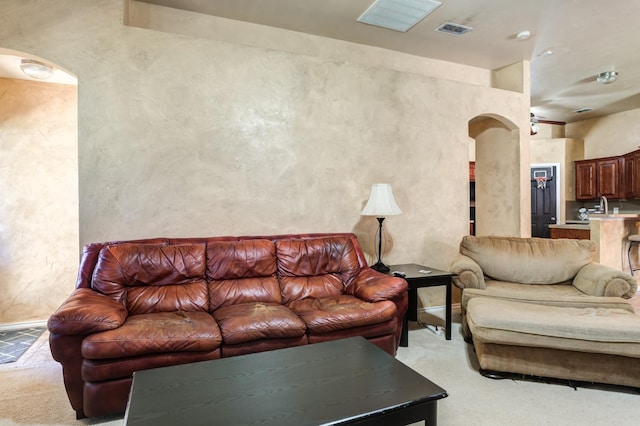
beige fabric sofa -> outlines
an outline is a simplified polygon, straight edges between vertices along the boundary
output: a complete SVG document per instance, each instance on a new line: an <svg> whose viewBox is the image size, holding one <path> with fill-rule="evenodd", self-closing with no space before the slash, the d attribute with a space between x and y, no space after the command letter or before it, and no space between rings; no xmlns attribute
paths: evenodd
<svg viewBox="0 0 640 426"><path fill-rule="evenodd" d="M491 375L503 373L559 378L574 381L605 383L640 387L640 319L627 299L636 294L637 284L631 274L592 262L596 246L589 240L555 240L532 238L488 237L466 236L461 242L460 253L451 265L455 284L462 289L463 334L468 341L472 339L482 374Z"/></svg>
<svg viewBox="0 0 640 426"><path fill-rule="evenodd" d="M593 262L596 244L589 240L576 240L483 236L464 236L461 242L459 255L453 260L450 270L457 275L453 279L454 284L463 290L461 306L462 310L463 334L468 338L469 332L466 321L466 311L469 300L478 297L487 297L545 305L579 308L583 307L633 309L627 300L635 295L638 284L630 274Z"/></svg>

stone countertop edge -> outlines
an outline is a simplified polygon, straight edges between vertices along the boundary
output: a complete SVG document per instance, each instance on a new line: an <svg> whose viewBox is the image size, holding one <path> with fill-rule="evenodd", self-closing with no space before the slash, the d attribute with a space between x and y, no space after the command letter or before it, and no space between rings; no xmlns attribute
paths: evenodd
<svg viewBox="0 0 640 426"><path fill-rule="evenodd" d="M590 225L588 224L551 224L550 223L549 228L563 229L584 230L590 230Z"/></svg>
<svg viewBox="0 0 640 426"><path fill-rule="evenodd" d="M637 221L640 220L640 214L622 213L617 214L593 214L589 215L589 220L633 220Z"/></svg>

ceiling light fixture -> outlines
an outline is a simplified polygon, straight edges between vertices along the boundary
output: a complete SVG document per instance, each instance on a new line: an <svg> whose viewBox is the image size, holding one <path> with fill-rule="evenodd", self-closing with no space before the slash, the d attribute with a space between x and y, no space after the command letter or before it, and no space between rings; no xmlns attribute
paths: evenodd
<svg viewBox="0 0 640 426"><path fill-rule="evenodd" d="M543 58L550 56L554 53L553 52L551 49L546 49L538 54L537 56Z"/></svg>
<svg viewBox="0 0 640 426"><path fill-rule="evenodd" d="M599 83L604 84L608 84L612 83L617 80L618 74L618 72L614 71L606 71L597 75L596 81Z"/></svg>
<svg viewBox="0 0 640 426"><path fill-rule="evenodd" d="M356 20L359 22L402 32L406 32L441 5L441 2L433 0L425 0L421 1L411 0L377 0Z"/></svg>
<svg viewBox="0 0 640 426"><path fill-rule="evenodd" d="M530 116L530 135L535 135L537 134L539 129L538 125L539 121L531 111Z"/></svg>
<svg viewBox="0 0 640 426"><path fill-rule="evenodd" d="M20 66L21 70L28 76L35 79L44 80L50 78L53 74L53 67L49 65L39 61L30 59L22 59Z"/></svg>
<svg viewBox="0 0 640 426"><path fill-rule="evenodd" d="M522 41L529 39L531 36L531 35L530 31L527 30L519 32L516 36L517 40Z"/></svg>

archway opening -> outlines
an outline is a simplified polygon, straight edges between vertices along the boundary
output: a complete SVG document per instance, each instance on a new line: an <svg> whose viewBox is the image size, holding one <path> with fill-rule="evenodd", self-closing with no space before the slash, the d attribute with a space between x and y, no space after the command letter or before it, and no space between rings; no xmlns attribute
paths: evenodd
<svg viewBox="0 0 640 426"><path fill-rule="evenodd" d="M0 326L43 322L74 288L79 250L79 238L77 80L72 74L45 59L21 52L0 48L0 166L0 295ZM51 77L45 80L29 77L19 68L23 60L34 60L52 68Z"/></svg>
<svg viewBox="0 0 640 426"><path fill-rule="evenodd" d="M520 130L514 123L503 117L491 114L486 114L475 117L469 121L469 135L472 140L470 148L470 157L475 161L475 192L474 196L475 224L475 235L522 236L521 214L522 210Z"/></svg>

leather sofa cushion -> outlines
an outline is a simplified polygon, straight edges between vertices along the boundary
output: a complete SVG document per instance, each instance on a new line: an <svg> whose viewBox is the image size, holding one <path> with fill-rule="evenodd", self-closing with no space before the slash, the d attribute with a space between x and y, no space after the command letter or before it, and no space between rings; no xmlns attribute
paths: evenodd
<svg viewBox="0 0 640 426"><path fill-rule="evenodd" d="M123 378L130 378L134 372L147 369L218 359L221 357L221 347L208 352L177 352L153 354L125 358L103 359L84 359L82 363L82 377L85 382L99 382Z"/></svg>
<svg viewBox="0 0 640 426"><path fill-rule="evenodd" d="M321 238L279 240L275 241L278 273L281 277L280 284L284 303L305 298L319 298L339 295L343 293L346 286L361 269L355 248L351 240L345 237L327 237Z"/></svg>
<svg viewBox="0 0 640 426"><path fill-rule="evenodd" d="M229 344L233 345L257 340L299 337L304 335L306 330L304 322L285 306L278 304L257 302L259 303L245 303L227 306L216 310L213 314L220 327L225 345Z"/></svg>
<svg viewBox="0 0 640 426"><path fill-rule="evenodd" d="M222 337L219 327L211 315L205 312L166 312L129 316L119 328L92 334L83 340L81 351L83 358L94 359L120 358L158 353L179 352L206 352L218 349L222 341Z"/></svg>
<svg viewBox="0 0 640 426"><path fill-rule="evenodd" d="M308 344L308 339L306 334L298 337L274 339L274 338L246 342L238 344L224 344L222 348L222 357L229 357L274 350L289 348Z"/></svg>
<svg viewBox="0 0 640 426"><path fill-rule="evenodd" d="M530 284L549 284L564 283L573 279L582 267L592 262L595 254L595 244L589 240L573 240L533 238L502 237L492 236L464 236L460 246L460 253L474 260L481 268L485 275L496 280Z"/></svg>
<svg viewBox="0 0 640 426"><path fill-rule="evenodd" d="M349 329L345 329L322 333L315 333L309 330L308 337L308 341L310 344L352 337L356 336L360 336L371 340L377 337L384 336L388 337L393 336L398 328L398 318L391 319L393 320L380 323ZM390 353L394 353L395 349L395 343L393 349Z"/></svg>
<svg viewBox="0 0 640 426"><path fill-rule="evenodd" d="M396 305L390 301L385 301L370 303L349 295L338 296L315 299L296 300L288 304L289 308L303 320L309 332L318 334L334 332L338 330L348 329L386 322L392 320L397 312Z"/></svg>
<svg viewBox="0 0 640 426"><path fill-rule="evenodd" d="M197 243L171 245L153 244L123 243L105 246L100 252L93 276L92 287L98 291L109 296L125 305L130 315L159 312L188 311L208 311L208 294L205 280L205 245Z"/></svg>
<svg viewBox="0 0 640 426"><path fill-rule="evenodd" d="M209 286L209 308L211 312L226 306L250 302L281 303L280 289L276 276L275 244L268 240L257 239L255 240L231 241L222 241L210 242L207 246L207 275L210 279Z"/></svg>
<svg viewBox="0 0 640 426"><path fill-rule="evenodd" d="M232 241L212 241L207 244L207 276L213 280L223 280L275 276L276 271L275 247L273 241L262 239L248 239L250 240Z"/></svg>

